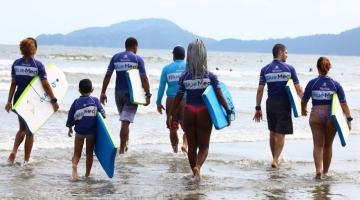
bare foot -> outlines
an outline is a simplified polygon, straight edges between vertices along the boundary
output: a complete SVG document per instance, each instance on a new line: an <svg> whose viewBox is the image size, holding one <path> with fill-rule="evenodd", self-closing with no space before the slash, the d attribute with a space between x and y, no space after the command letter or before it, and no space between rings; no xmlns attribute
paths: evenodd
<svg viewBox="0 0 360 200"><path fill-rule="evenodd" d="M119 154L123 154L128 151L128 146L126 143L126 147L125 145L124 149L121 149L121 146L119 149Z"/></svg>
<svg viewBox="0 0 360 200"><path fill-rule="evenodd" d="M199 181L201 180L200 171L201 170L197 167L194 167L193 169L193 173L195 177L196 180Z"/></svg>
<svg viewBox="0 0 360 200"><path fill-rule="evenodd" d="M24 161L22 166L24 167L28 165L29 165L29 161Z"/></svg>
<svg viewBox="0 0 360 200"><path fill-rule="evenodd" d="M78 181L79 179L79 177L77 172L77 168L78 167L74 166L72 168L72 180L74 181Z"/></svg>
<svg viewBox="0 0 360 200"><path fill-rule="evenodd" d="M278 168L278 162L274 160L273 161L271 165L271 167L275 169L276 168Z"/></svg>
<svg viewBox="0 0 360 200"><path fill-rule="evenodd" d="M188 153L187 147L183 146L182 145L181 150L182 152L186 154Z"/></svg>
<svg viewBox="0 0 360 200"><path fill-rule="evenodd" d="M123 153L127 152L127 147L126 147L123 149L120 148L119 150L119 154L125 154Z"/></svg>
<svg viewBox="0 0 360 200"><path fill-rule="evenodd" d="M315 180L316 179L321 179L322 177L322 173L320 172L316 172Z"/></svg>
<svg viewBox="0 0 360 200"><path fill-rule="evenodd" d="M329 176L328 172L323 172L322 174L322 178L330 178L330 174Z"/></svg>
<svg viewBox="0 0 360 200"><path fill-rule="evenodd" d="M8 158L8 162L9 164L13 164L16 156L17 155L13 152L11 152Z"/></svg>
<svg viewBox="0 0 360 200"><path fill-rule="evenodd" d="M90 173L87 174L86 172L85 176L86 178L90 177Z"/></svg>
<svg viewBox="0 0 360 200"><path fill-rule="evenodd" d="M173 151L174 153L178 153L178 147L179 146L175 145L173 147L172 145Z"/></svg>

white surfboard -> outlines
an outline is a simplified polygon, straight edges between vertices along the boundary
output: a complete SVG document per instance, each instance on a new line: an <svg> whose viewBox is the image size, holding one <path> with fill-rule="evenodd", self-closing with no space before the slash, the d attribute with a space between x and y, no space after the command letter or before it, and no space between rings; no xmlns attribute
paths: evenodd
<svg viewBox="0 0 360 200"><path fill-rule="evenodd" d="M143 88L140 76L139 70L137 69L132 69L127 71L127 80L129 88L130 100L133 104L137 104L142 105L146 103L146 100L144 88Z"/></svg>
<svg viewBox="0 0 360 200"><path fill-rule="evenodd" d="M35 76L28 85L13 106L13 111L23 119L28 129L31 133L35 133L50 117L54 112L50 99L48 95L43 88L39 76ZM68 84L64 73L54 65L47 65L46 67L47 79L58 102L60 104L64 97L68 87Z"/></svg>
<svg viewBox="0 0 360 200"><path fill-rule="evenodd" d="M334 124L335 124L340 140L342 146L346 146L349 134L350 134L350 130L349 130L346 117L343 112L337 93L334 93L332 97L331 110L331 116Z"/></svg>
<svg viewBox="0 0 360 200"><path fill-rule="evenodd" d="M300 117L301 115L301 100L297 94L294 84L293 80L291 79L289 79L286 85L286 89L291 105L293 112L294 117Z"/></svg>

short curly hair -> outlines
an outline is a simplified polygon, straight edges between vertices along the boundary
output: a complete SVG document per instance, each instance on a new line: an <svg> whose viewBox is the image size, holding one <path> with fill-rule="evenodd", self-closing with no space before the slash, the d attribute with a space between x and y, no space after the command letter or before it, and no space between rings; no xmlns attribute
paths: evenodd
<svg viewBox="0 0 360 200"><path fill-rule="evenodd" d="M31 57L35 55L37 48L36 40L32 38L27 38L23 40L20 43L20 48L21 54L25 57Z"/></svg>

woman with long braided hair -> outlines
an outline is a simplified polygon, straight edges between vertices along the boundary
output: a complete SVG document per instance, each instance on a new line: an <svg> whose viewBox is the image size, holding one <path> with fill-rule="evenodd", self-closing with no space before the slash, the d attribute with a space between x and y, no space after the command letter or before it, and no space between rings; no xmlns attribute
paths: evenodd
<svg viewBox="0 0 360 200"><path fill-rule="evenodd" d="M175 98L173 106L170 111L170 115L169 119L171 124L172 118L171 116L175 115L178 109L177 109L186 91L186 105L184 111L184 129L187 135L188 143L188 157L191 168L195 177L200 181L200 170L207 157L208 153L210 138L212 127L212 122L206 106L202 98L202 94L209 85L211 85L215 88L218 99L221 104L226 110L228 114L228 122L230 126L230 111L220 89L219 80L218 82L217 76L207 70L207 52L203 41L197 39L190 43L187 50L186 72L183 73L179 80L179 90Z"/></svg>

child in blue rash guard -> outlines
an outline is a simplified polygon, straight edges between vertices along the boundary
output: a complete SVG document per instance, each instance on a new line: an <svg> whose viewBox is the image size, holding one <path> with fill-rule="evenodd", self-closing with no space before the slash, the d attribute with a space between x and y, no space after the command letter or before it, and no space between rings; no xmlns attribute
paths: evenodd
<svg viewBox="0 0 360 200"><path fill-rule="evenodd" d="M93 161L93 153L97 128L96 127L97 120L96 113L99 111L105 119L105 111L102 106L99 100L95 97L90 96L93 90L92 84L89 79L84 79L79 82L79 91L81 94L81 96L73 102L69 111L66 125L69 129L68 134L69 137L72 137L73 130L72 127L75 126L75 133L76 131L74 146L74 154L72 160L72 176L73 180L78 180L77 166L79 161L81 157L82 150L85 139L86 139L86 172L85 176L89 177Z"/></svg>

